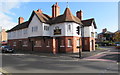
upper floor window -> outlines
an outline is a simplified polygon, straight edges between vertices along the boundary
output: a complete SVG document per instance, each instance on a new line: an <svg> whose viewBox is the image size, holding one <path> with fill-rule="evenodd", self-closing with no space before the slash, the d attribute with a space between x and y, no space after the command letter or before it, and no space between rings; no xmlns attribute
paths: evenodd
<svg viewBox="0 0 120 75"><path fill-rule="evenodd" d="M32 26L32 32L37 32L38 30L38 26L34 26L33 28Z"/></svg>
<svg viewBox="0 0 120 75"><path fill-rule="evenodd" d="M68 25L68 30L71 30L71 25Z"/></svg>
<svg viewBox="0 0 120 75"><path fill-rule="evenodd" d="M94 32L91 32L91 37L94 37Z"/></svg>
<svg viewBox="0 0 120 75"><path fill-rule="evenodd" d="M44 30L49 31L49 26L44 26Z"/></svg>
<svg viewBox="0 0 120 75"><path fill-rule="evenodd" d="M24 31L23 29L23 34L27 34L27 29L25 29Z"/></svg>

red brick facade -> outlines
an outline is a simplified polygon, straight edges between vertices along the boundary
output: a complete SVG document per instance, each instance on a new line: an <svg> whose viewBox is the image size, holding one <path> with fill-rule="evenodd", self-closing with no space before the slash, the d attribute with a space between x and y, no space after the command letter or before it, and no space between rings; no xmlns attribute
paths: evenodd
<svg viewBox="0 0 120 75"><path fill-rule="evenodd" d="M42 37L39 38L35 37L37 38L22 39L8 40L9 45L16 50L25 50L38 51L42 53L47 53L45 52L51 53L55 53L53 54L58 53L74 53L79 51L77 47L77 40L79 40L79 37L67 36L69 37L63 36L61 37L53 37L55 38L50 37L46 37L42 38L44 37L40 38ZM41 46L35 46L35 41L39 41L40 39L41 43ZM71 46L68 46L68 40L71 40ZM80 46L82 46L82 42L80 37ZM27 43L25 46L24 43L26 40L27 42ZM48 40L49 42L49 47L48 44Z"/></svg>
<svg viewBox="0 0 120 75"><path fill-rule="evenodd" d="M82 44L82 50L85 51L91 51L95 50L95 38L89 37L84 37L83 39L82 37L82 42L83 46Z"/></svg>

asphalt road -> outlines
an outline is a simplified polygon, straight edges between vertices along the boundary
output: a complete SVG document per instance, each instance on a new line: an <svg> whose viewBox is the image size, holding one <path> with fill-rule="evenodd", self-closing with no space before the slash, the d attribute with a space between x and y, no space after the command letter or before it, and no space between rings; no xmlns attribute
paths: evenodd
<svg viewBox="0 0 120 75"><path fill-rule="evenodd" d="M7 72L10 73L97 73L101 74L106 73L118 73L118 66L117 62L109 61L103 61L93 60L95 59L91 60L86 60L82 59L74 58L67 56L63 55L65 56L60 55L60 56L41 55L28 54L20 53L16 53L12 54L6 53L8 54L0 54L1 57L2 55L2 69Z"/></svg>

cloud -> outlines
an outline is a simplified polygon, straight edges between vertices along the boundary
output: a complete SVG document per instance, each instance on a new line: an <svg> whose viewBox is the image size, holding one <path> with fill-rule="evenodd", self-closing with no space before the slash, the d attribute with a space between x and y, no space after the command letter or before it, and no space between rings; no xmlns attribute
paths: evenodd
<svg viewBox="0 0 120 75"><path fill-rule="evenodd" d="M0 27L1 25L3 29L7 29L7 30L15 26L17 23L12 22L12 18L8 16L3 13L0 12Z"/></svg>
<svg viewBox="0 0 120 75"><path fill-rule="evenodd" d="M18 23L13 22L13 17L9 16L10 15L15 16L16 14L15 13L10 11L11 9L15 8L19 8L21 3L25 1L25 2L29 2L31 0L0 0L0 26L2 26L2 28L6 29L10 29L16 25Z"/></svg>

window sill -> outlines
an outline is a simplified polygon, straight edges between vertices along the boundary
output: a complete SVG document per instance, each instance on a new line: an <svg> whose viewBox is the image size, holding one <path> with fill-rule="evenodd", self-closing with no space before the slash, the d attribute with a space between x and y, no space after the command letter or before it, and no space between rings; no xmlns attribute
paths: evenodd
<svg viewBox="0 0 120 75"><path fill-rule="evenodd" d="M69 46L67 47L71 47L73 46Z"/></svg>
<svg viewBox="0 0 120 75"><path fill-rule="evenodd" d="M43 47L41 46L33 46L36 47Z"/></svg>
<svg viewBox="0 0 120 75"><path fill-rule="evenodd" d="M47 46L45 47L49 47L51 46Z"/></svg>
<svg viewBox="0 0 120 75"><path fill-rule="evenodd" d="M23 45L23 47L27 47L29 45Z"/></svg>
<svg viewBox="0 0 120 75"><path fill-rule="evenodd" d="M62 47L66 47L64 46L59 46Z"/></svg>

